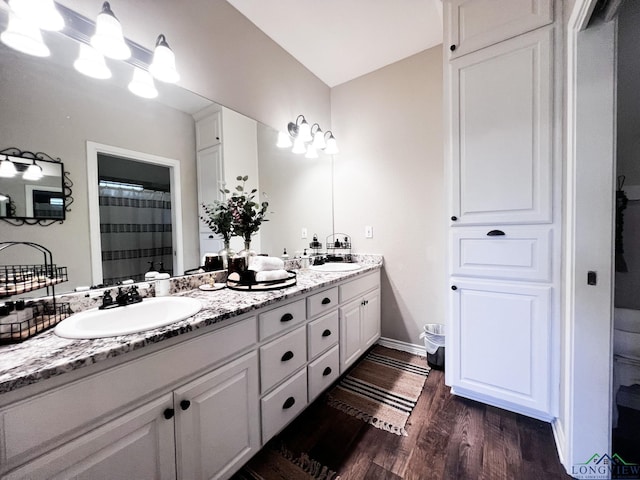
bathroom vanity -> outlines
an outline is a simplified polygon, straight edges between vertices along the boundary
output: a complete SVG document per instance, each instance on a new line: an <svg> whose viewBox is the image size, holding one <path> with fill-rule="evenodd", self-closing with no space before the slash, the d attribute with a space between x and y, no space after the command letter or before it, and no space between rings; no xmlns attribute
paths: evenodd
<svg viewBox="0 0 640 480"><path fill-rule="evenodd" d="M215 292L190 290L181 294L201 300L204 309L191 318L163 328L137 334L93 340L71 340L59 338L51 331L4 352L0 365L0 479L102 478L228 478L330 385L380 337L380 263L353 272L327 273L299 270L297 286L273 292L235 292L227 289Z"/></svg>

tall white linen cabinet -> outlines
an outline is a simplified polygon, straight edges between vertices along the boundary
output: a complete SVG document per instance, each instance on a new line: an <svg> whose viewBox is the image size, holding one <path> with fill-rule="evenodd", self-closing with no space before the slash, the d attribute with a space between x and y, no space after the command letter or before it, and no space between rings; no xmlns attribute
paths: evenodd
<svg viewBox="0 0 640 480"><path fill-rule="evenodd" d="M554 12L553 0L451 0L444 3L445 114L447 129L446 157L449 195L448 310L446 345L446 380L455 394L544 420L550 420L558 415L560 311L561 107L554 93L559 82L560 65L559 12Z"/></svg>

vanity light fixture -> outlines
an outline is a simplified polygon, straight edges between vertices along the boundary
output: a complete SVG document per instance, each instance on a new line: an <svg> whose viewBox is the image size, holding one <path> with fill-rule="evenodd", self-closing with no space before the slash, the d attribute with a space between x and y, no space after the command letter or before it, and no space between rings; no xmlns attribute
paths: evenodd
<svg viewBox="0 0 640 480"><path fill-rule="evenodd" d="M17 174L17 170L15 166L11 160L5 155L4 160L0 161L0 177L5 178L9 178L13 177Z"/></svg>
<svg viewBox="0 0 640 480"><path fill-rule="evenodd" d="M299 138L295 138L293 144L292 153L298 154L302 154L306 153L306 148L305 143L302 139L298 137Z"/></svg>
<svg viewBox="0 0 640 480"><path fill-rule="evenodd" d="M312 145L316 150L320 150L326 148L326 144L323 133L319 125L320 124L315 123L311 128L311 133L313 137L313 141Z"/></svg>
<svg viewBox="0 0 640 480"><path fill-rule="evenodd" d="M75 61L73 65L76 70L90 77L98 79L106 79L111 78L112 74L110 70L107 66L104 57L100 52L90 45L86 44L80 44L79 56Z"/></svg>
<svg viewBox="0 0 640 480"><path fill-rule="evenodd" d="M177 71L175 63L175 55L169 46L164 35L165 34L160 34L157 39L152 62L149 68L149 72L153 75L154 78L167 83L176 83L180 77Z"/></svg>
<svg viewBox="0 0 640 480"><path fill-rule="evenodd" d="M34 159L32 164L28 166L26 170L23 173L22 177L24 180L37 181L41 179L44 175L41 167L37 165Z"/></svg>
<svg viewBox="0 0 640 480"><path fill-rule="evenodd" d="M0 40L6 45L14 49L23 53L39 57L46 57L50 55L50 50L43 41L41 32L37 25L19 16L13 12L10 12L8 25L6 30L0 34Z"/></svg>
<svg viewBox="0 0 640 480"><path fill-rule="evenodd" d="M325 153L329 155L333 155L339 153L339 149L338 149L336 140L331 131L327 131L324 136L326 137L327 133L329 136L326 140L326 147L324 150Z"/></svg>
<svg viewBox="0 0 640 480"><path fill-rule="evenodd" d="M134 67L134 72L133 77L127 88L133 93L143 98L151 99L158 96L158 92L156 88L152 77L150 73L138 67Z"/></svg>
<svg viewBox="0 0 640 480"><path fill-rule="evenodd" d="M276 146L279 148L287 148L292 147L292 144L290 136L286 133L282 131L278 131L278 140Z"/></svg>
<svg viewBox="0 0 640 480"><path fill-rule="evenodd" d="M291 121L288 125L288 130L290 135L295 138L300 139L304 142L308 142L312 140L311 132L311 128L305 119L304 115L299 115L296 119L295 123Z"/></svg>
<svg viewBox="0 0 640 480"><path fill-rule="evenodd" d="M95 33L91 38L90 44L107 57L118 60L125 60L131 57L131 51L125 42L121 25L111 9L109 2L105 1L102 6L102 10L98 15L96 20Z"/></svg>
<svg viewBox="0 0 640 480"><path fill-rule="evenodd" d="M65 25L63 17L57 9L53 0L9 0L9 6L13 12L23 19L35 25L43 30L54 31L59 31L63 29Z"/></svg>
<svg viewBox="0 0 640 480"><path fill-rule="evenodd" d="M305 158L318 158L318 151L323 150L325 154L331 155L339 153L337 146L336 140L331 131L323 132L319 124L315 122L310 128L303 114L299 115L294 122L289 122L287 128L289 134L288 138L285 132L279 132L277 146L281 148L286 148L291 146L291 139L293 139L293 144L292 153L301 154L305 154Z"/></svg>
<svg viewBox="0 0 640 480"><path fill-rule="evenodd" d="M305 158L310 159L314 159L318 158L318 154L317 150L314 146L313 144L312 144L308 146L306 151Z"/></svg>

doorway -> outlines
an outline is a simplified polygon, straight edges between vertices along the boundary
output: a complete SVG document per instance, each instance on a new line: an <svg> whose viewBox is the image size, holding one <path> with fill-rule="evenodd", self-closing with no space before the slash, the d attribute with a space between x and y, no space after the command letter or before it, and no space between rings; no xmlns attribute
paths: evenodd
<svg viewBox="0 0 640 480"><path fill-rule="evenodd" d="M160 268L172 274L181 275L183 271L183 258L180 171L180 162L176 160L87 141L88 179L88 197L90 220L92 282L96 285L119 282L126 279L141 280L152 266L156 271Z"/></svg>

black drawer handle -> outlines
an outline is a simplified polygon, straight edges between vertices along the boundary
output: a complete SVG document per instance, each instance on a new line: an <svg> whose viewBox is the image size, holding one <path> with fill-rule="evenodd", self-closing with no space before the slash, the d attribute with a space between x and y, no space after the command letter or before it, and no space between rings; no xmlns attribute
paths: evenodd
<svg viewBox="0 0 640 480"><path fill-rule="evenodd" d="M185 399L180 402L180 407L183 411L188 409L190 407L191 403L190 401Z"/></svg>
<svg viewBox="0 0 640 480"><path fill-rule="evenodd" d="M213 235L209 235L208 237L209 239L213 239L215 237Z"/></svg>
<svg viewBox="0 0 640 480"><path fill-rule="evenodd" d="M294 353L292 351L288 351L281 357L281 361L287 361L293 358L294 357Z"/></svg>
<svg viewBox="0 0 640 480"><path fill-rule="evenodd" d="M172 418L173 418L175 412L173 408L168 408L164 410L163 414L164 418L168 420Z"/></svg>
<svg viewBox="0 0 640 480"><path fill-rule="evenodd" d="M292 314L288 313L286 313L281 317L280 321L284 323L290 321L294 318Z"/></svg>
<svg viewBox="0 0 640 480"><path fill-rule="evenodd" d="M451 290L455 290L453 291L457 290L458 287L454 285L452 287L451 285Z"/></svg>
<svg viewBox="0 0 640 480"><path fill-rule="evenodd" d="M456 48L457 48L455 44L450 46L450 51L452 51L452 52L456 50Z"/></svg>
<svg viewBox="0 0 640 480"><path fill-rule="evenodd" d="M330 331L332 330L326 329L325 329L322 334L322 337L326 337L330 336L332 332Z"/></svg>
<svg viewBox="0 0 640 480"><path fill-rule="evenodd" d="M452 221L456 221L459 219L455 216L452 216L451 219Z"/></svg>
<svg viewBox="0 0 640 480"><path fill-rule="evenodd" d="M331 367L326 367L324 370L322 375L325 376L331 375L332 371Z"/></svg>
<svg viewBox="0 0 640 480"><path fill-rule="evenodd" d="M288 409L292 407L295 403L295 399L294 397L290 397L288 398L287 398L283 405L282 409Z"/></svg>
<svg viewBox="0 0 640 480"><path fill-rule="evenodd" d="M327 305L327 304L331 303L331 299L326 297L321 301L322 306L323 305Z"/></svg>
<svg viewBox="0 0 640 480"><path fill-rule="evenodd" d="M505 234L503 231L499 230L492 230L487 233L487 236L504 236Z"/></svg>

